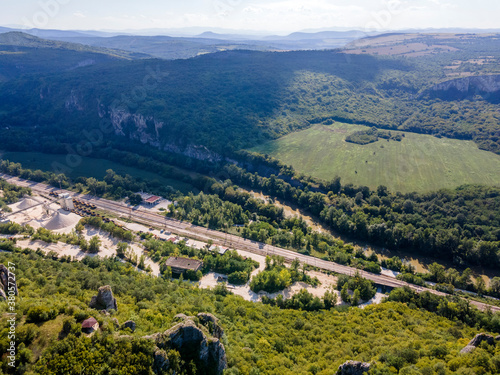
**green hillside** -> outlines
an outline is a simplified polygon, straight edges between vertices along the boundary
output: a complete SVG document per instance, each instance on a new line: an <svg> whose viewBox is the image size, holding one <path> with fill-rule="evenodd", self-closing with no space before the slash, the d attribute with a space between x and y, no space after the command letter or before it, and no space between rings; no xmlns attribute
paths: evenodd
<svg viewBox="0 0 500 375"><path fill-rule="evenodd" d="M458 321L452 321L417 308L417 300L408 305L392 302L369 306L364 309L343 307L313 312L281 309L275 306L245 301L240 297L228 295L219 286L216 291L200 289L189 284L141 274L117 259L85 258L83 262L58 261L33 252L24 254L0 253L0 264L14 263L19 292L16 302L17 321L16 332L17 348L16 371L11 371L4 354L0 365L2 373L29 374L108 374L153 375L153 341L139 340L143 336L165 331L176 323L175 314L195 315L200 312L211 312L219 319L224 332L221 340L225 347L228 367L225 374L311 374L334 375L339 365L350 359L373 362L372 374L445 374L458 372L464 374L493 374L500 370L499 344L477 348L472 354L462 355L458 353L480 330ZM440 307L439 313L452 317L468 308L467 319L471 326L483 319L481 330L500 330L498 315L488 317L461 303L441 302L429 295L426 304ZM110 285L117 300L117 311L111 310L111 315L89 308L88 303L101 285ZM166 353L177 373L189 375L210 374L209 369L195 367L193 362L174 350ZM5 354L11 344L8 339L7 303L0 301L0 347ZM99 330L90 338L81 333L81 321L93 315L100 324ZM131 318L136 324L136 331L115 326L114 318L121 324ZM405 292L397 290L390 295L393 300L405 299Z"/></svg>
<svg viewBox="0 0 500 375"><path fill-rule="evenodd" d="M363 126L337 123L330 126L318 125L306 130L287 135L277 140L268 142L251 150L273 156L285 163L293 166L297 171L327 180L330 180L337 175L341 177L343 182L375 188L379 185L384 185L393 191L409 192L414 191L428 191L468 184L500 185L500 156L478 149L474 142L442 138L406 132L401 142L382 140L365 145L345 142L346 135L368 128ZM392 134L404 134L394 130Z"/></svg>
<svg viewBox="0 0 500 375"><path fill-rule="evenodd" d="M459 82L450 83L447 90L431 90L438 83L452 79L445 68L456 60L465 61L474 56L494 56L488 69L474 68L479 80L497 66L498 40L492 39L483 45L478 41L477 50L470 49L473 42L454 44L458 51L409 59L391 56L350 55L335 51L295 51L280 53L245 51L231 51L209 54L190 59L169 61L146 59L130 61L118 58L69 71L75 65L61 66L56 72L40 70L45 75L1 83L0 91L0 136L8 150L64 152L61 144L79 142L84 136L83 132L98 128L101 122L114 123L114 134L159 148L163 147L183 151L202 146L217 154L233 157L235 151L256 146L263 142L327 121L333 120L458 139L474 140L482 149L500 153L498 91L493 83L489 94L474 90L453 96L453 89ZM17 54L0 55L0 67L6 67L15 76L28 57ZM37 49L37 54L56 60L66 60L57 48L42 47ZM5 45L2 49L11 52L21 47ZM83 61L86 52L65 51L81 55ZM37 72L28 66L25 71Z"/></svg>

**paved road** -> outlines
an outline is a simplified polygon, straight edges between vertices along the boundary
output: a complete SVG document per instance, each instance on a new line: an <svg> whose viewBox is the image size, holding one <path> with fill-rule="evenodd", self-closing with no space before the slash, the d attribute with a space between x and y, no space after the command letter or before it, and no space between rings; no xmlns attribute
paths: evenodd
<svg viewBox="0 0 500 375"><path fill-rule="evenodd" d="M351 276L358 272L364 277L378 284L393 288L407 286L419 293L425 291L445 297L447 294L431 289L408 283L391 277L358 270L354 268L323 260L274 246L246 239L233 235L209 229L159 215L140 208L136 210L125 204L87 195L83 195L68 191L55 188L45 184L30 181L0 173L0 177L12 184L28 187L40 194L47 194L52 191L65 192L78 199L93 204L99 209L113 213L123 217L128 217L134 221L143 223L149 226L159 227L179 235L206 242L211 241L217 245L235 248L262 255L278 255L284 257L289 262L297 258L301 262L321 269ZM488 305L493 312L500 312L500 307L489 305L475 301L469 302L484 311Z"/></svg>

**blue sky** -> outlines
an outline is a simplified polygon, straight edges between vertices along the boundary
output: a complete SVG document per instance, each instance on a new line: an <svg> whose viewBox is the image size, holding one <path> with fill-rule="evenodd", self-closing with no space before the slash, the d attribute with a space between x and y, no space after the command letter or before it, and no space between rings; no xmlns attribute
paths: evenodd
<svg viewBox="0 0 500 375"><path fill-rule="evenodd" d="M307 29L335 28L384 29L460 27L471 28L500 28L500 1L495 0L296 0L142 0L0 0L0 25L24 25L30 27L86 30L90 29L123 30L139 29L195 27L258 30L281 33Z"/></svg>

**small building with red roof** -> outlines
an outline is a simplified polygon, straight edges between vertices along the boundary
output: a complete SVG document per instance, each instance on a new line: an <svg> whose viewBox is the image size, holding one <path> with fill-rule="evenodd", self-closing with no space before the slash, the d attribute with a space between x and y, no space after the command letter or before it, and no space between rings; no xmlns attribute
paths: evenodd
<svg viewBox="0 0 500 375"><path fill-rule="evenodd" d="M158 196L152 196L144 200L145 203L152 206L157 204L158 203L162 200L162 198Z"/></svg>
<svg viewBox="0 0 500 375"><path fill-rule="evenodd" d="M82 322L82 330L83 332L88 334L93 332L99 329L99 324L95 318L94 317L90 317Z"/></svg>

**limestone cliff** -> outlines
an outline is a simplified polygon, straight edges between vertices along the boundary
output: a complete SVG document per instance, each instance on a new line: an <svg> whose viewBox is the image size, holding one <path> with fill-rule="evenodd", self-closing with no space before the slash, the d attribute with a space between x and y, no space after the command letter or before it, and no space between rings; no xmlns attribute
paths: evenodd
<svg viewBox="0 0 500 375"><path fill-rule="evenodd" d="M181 146L175 140L165 141L160 134L160 130L167 127L166 123L152 116L145 116L141 114L134 114L122 108L111 108L110 106L108 113L116 135L125 136L131 139L137 140L144 144L148 144L157 148L167 151L180 154L200 160L221 161L222 157L203 146L190 144ZM101 105L99 108L99 116L104 117Z"/></svg>
<svg viewBox="0 0 500 375"><path fill-rule="evenodd" d="M500 95L500 75L484 75L480 76L474 76L454 79L439 83L426 90L422 95L428 95L432 97L438 97L444 100L469 99L480 97L487 100L497 100Z"/></svg>

